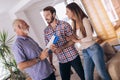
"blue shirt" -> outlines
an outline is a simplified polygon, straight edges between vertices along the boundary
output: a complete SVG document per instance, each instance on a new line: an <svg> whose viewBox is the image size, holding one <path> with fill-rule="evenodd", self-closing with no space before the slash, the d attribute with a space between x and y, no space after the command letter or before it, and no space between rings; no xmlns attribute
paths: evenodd
<svg viewBox="0 0 120 80"><path fill-rule="evenodd" d="M33 59L39 56L42 51L42 47L41 49L38 44L31 38L29 37L17 36L17 38L13 46L14 56L17 63L17 64L19 63ZM53 72L52 68L47 59L44 60L39 62L32 66L25 69L25 72L29 73L28 74L32 79L33 80L41 80L47 78L52 72L53 74Z"/></svg>

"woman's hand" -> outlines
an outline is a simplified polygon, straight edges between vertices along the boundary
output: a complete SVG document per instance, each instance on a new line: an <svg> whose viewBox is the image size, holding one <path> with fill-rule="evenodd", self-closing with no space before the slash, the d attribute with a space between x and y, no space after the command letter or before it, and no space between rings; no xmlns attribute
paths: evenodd
<svg viewBox="0 0 120 80"><path fill-rule="evenodd" d="M76 43L76 42L80 42L80 38L79 40L75 35L70 35L72 36L66 37L67 42L68 41L70 41L71 40Z"/></svg>

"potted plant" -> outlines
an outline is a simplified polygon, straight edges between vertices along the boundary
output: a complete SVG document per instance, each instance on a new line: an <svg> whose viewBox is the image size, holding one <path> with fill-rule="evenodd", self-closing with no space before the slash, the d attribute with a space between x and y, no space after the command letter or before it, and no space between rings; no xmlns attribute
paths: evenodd
<svg viewBox="0 0 120 80"><path fill-rule="evenodd" d="M7 70L9 70L10 74L10 75L9 79L12 80L25 80L25 77L17 67L17 65L12 54L11 55L11 51L10 46L13 40L14 36L10 38L8 38L8 33L4 31L2 32L0 32L0 59L1 61L4 65Z"/></svg>

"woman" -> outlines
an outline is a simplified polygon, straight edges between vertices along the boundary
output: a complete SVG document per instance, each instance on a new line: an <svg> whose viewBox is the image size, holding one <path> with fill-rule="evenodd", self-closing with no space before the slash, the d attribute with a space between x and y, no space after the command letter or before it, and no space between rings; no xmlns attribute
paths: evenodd
<svg viewBox="0 0 120 80"><path fill-rule="evenodd" d="M103 56L103 50L100 46L100 45L96 43L93 39L92 33L93 35L93 31L92 29L89 21L87 16L76 3L73 2L73 3L68 4L66 7L66 14L73 22L73 28L75 36L73 37L67 38L68 40L72 40L74 42L79 42L81 44L83 56L84 56L84 68L85 76L85 80L93 80L94 65L95 67L96 65L96 68L99 74L103 80L111 80L110 76L109 75L106 70L105 65L104 59ZM75 38L77 35L77 39Z"/></svg>

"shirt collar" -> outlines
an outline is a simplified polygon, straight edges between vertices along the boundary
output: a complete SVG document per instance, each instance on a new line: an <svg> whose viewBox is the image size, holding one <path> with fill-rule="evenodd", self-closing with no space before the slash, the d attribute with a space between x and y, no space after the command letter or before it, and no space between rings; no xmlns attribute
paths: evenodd
<svg viewBox="0 0 120 80"><path fill-rule="evenodd" d="M57 22L56 26L60 24L60 20L57 20ZM50 27L51 27L51 25L47 25Z"/></svg>
<svg viewBox="0 0 120 80"><path fill-rule="evenodd" d="M26 36L17 36L17 38L20 38L25 40L29 37L28 36L24 37Z"/></svg>
<svg viewBox="0 0 120 80"><path fill-rule="evenodd" d="M57 25L60 24L60 20L57 20Z"/></svg>

